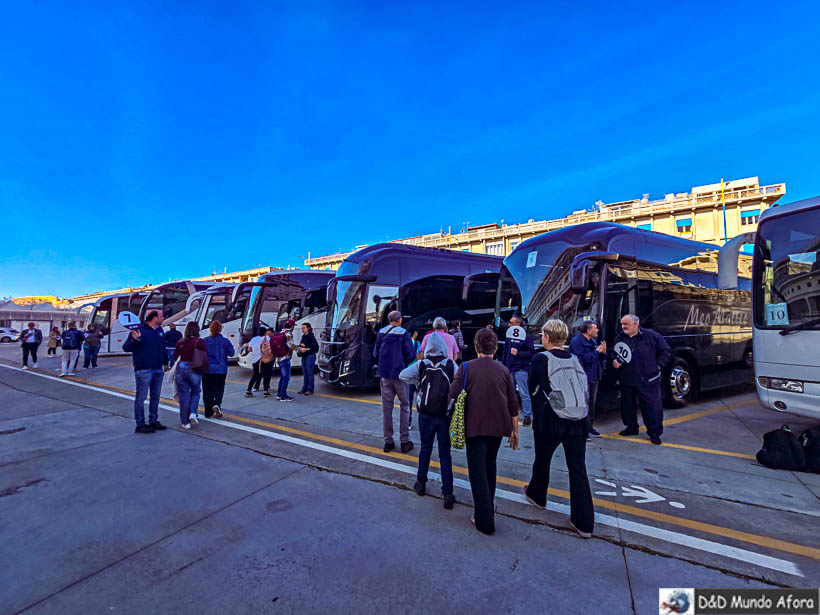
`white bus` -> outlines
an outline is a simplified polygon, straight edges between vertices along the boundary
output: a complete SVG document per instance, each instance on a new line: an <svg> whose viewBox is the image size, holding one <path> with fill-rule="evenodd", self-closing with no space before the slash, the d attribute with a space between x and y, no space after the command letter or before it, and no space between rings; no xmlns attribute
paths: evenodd
<svg viewBox="0 0 820 615"><path fill-rule="evenodd" d="M194 319L200 327L202 337L206 337L210 334L207 330L214 320L218 320L223 326L222 335L231 342L234 348L235 355L232 361L237 359L241 345L241 326L245 313L253 284L246 284L225 283L215 285L191 297L198 306Z"/></svg>
<svg viewBox="0 0 820 615"><path fill-rule="evenodd" d="M125 311L137 313L147 293L120 294L103 297L93 304L88 324L95 324L105 335L101 342L100 354L123 354L122 346L126 339L129 331L119 323L118 318L119 314Z"/></svg>
<svg viewBox="0 0 820 615"><path fill-rule="evenodd" d="M736 288L737 277L733 274L741 245L753 243L753 355L757 390L761 403L771 409L820 419L820 196L770 208L761 215L756 233L747 233L734 238L721 249L720 271L722 288Z"/></svg>
<svg viewBox="0 0 820 615"><path fill-rule="evenodd" d="M153 310L158 310L163 316L163 326L174 324L183 329L185 324L192 320L198 307L196 300L202 296L194 294L213 286L213 282L198 282L190 281L184 281L170 282L157 287L150 291L141 304L138 314L140 321L144 321L146 314Z"/></svg>

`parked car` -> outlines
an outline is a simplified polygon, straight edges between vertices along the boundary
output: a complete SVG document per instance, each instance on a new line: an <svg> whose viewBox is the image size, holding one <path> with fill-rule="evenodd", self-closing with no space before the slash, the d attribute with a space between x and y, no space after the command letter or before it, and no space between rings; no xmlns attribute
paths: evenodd
<svg viewBox="0 0 820 615"><path fill-rule="evenodd" d="M0 327L0 342L5 343L19 341L20 331L12 328L6 328Z"/></svg>

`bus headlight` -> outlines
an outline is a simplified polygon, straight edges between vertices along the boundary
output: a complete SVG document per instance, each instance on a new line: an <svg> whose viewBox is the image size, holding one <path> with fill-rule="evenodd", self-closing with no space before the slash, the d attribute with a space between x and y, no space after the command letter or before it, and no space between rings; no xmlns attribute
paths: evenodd
<svg viewBox="0 0 820 615"><path fill-rule="evenodd" d="M762 377L758 377L758 381L761 386L768 389L785 391L790 392L803 393L804 389L804 383L801 381Z"/></svg>

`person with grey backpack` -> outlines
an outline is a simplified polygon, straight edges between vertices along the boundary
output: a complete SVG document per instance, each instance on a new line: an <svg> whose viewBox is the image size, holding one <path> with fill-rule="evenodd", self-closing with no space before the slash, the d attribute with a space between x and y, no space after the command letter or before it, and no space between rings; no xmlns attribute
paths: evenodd
<svg viewBox="0 0 820 615"><path fill-rule="evenodd" d="M529 502L538 508L546 508L552 456L559 445L563 445L570 484L570 523L580 536L587 538L592 536L594 524L594 508L585 463L585 453L587 438L588 390L586 374L576 357L562 347L568 336L568 328L563 321L554 319L546 322L542 328L542 341L545 351L535 355L531 361L528 378L528 386L533 406L533 430L535 454L530 482L524 489L524 494Z"/></svg>

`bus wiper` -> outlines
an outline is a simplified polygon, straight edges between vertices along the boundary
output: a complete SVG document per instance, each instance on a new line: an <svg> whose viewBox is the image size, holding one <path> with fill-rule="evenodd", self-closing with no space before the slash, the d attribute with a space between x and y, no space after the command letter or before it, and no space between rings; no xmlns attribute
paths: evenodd
<svg viewBox="0 0 820 615"><path fill-rule="evenodd" d="M779 331L780 335L784 336L796 331L802 330L816 325L820 324L820 318L817 318L798 324L787 327Z"/></svg>

